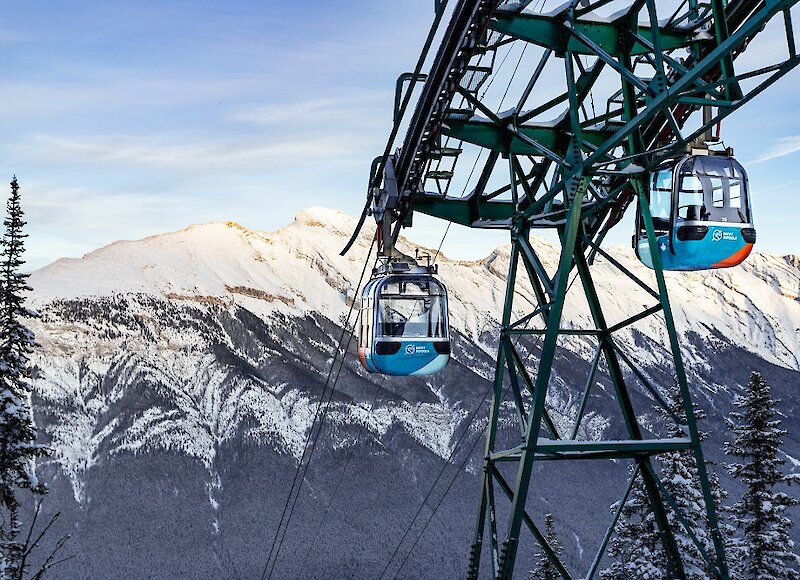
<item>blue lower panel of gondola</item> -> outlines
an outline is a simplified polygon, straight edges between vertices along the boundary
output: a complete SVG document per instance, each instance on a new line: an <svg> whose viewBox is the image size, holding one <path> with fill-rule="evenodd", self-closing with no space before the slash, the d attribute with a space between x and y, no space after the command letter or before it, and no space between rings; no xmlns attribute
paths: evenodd
<svg viewBox="0 0 800 580"><path fill-rule="evenodd" d="M441 341L417 341L377 342L372 349L359 348L359 358L363 366L369 371L398 376L423 375L432 375L443 369L449 361L449 343Z"/></svg>
<svg viewBox="0 0 800 580"><path fill-rule="evenodd" d="M658 252L661 258L663 269L687 271L722 268L736 266L745 260L752 250L753 243L747 240L742 228L737 227L711 226L695 232L693 239L679 239L687 235L679 236L677 227L671 248L669 235L657 236L656 240ZM640 260L648 267L653 267L648 241L645 236L638 240L638 252ZM754 241L755 232L751 235L746 236Z"/></svg>

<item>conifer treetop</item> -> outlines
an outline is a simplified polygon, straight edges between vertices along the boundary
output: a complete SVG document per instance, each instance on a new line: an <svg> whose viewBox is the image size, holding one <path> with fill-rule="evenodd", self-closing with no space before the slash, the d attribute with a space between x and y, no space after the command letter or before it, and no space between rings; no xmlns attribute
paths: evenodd
<svg viewBox="0 0 800 580"><path fill-rule="evenodd" d="M726 453L742 462L727 465L730 474L746 485L746 491L731 509L737 527L743 531L743 540L737 548L736 559L738 576L745 578L800 578L800 557L794 553L794 544L788 533L793 523L786 514L787 508L800 504L800 500L784 492L782 486L796 482L796 476L784 474L782 468L786 460L778 455L787 431L780 428L780 420L776 418L776 405L780 402L771 396L771 388L761 374L753 372L744 393L735 397L734 403L739 410L732 413L728 424L734 435L733 442L726 443Z"/></svg>

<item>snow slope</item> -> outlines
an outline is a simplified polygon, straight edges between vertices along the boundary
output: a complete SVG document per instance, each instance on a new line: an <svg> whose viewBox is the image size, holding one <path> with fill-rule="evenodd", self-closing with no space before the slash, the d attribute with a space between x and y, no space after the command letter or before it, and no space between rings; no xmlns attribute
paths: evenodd
<svg viewBox="0 0 800 580"><path fill-rule="evenodd" d="M337 211L316 208L300 211L292 224L275 232L252 231L230 221L192 226L182 230L137 241L116 242L78 259L63 259L32 274L31 281L37 306L55 300L142 293L180 301L204 301L226 305L239 304L266 318L274 311L295 315L318 311L335 321L346 312L371 244L371 230L368 226L345 258L338 254L355 225L355 219ZM800 371L800 256L779 257L754 253L742 267L715 271L666 274L677 327L682 334L694 333L709 343L718 335L770 362ZM483 331L497 323L502 307L510 247L503 246L481 261L467 262L438 257L441 278L448 286L452 326L478 342ZM621 320L653 302L634 282L622 275L611 263L599 258L594 268L596 284L604 302L609 325ZM590 327L589 309L581 296L580 283L574 283L566 309L567 323L577 327ZM609 252L634 274L652 282L651 272L639 263L628 248L615 247ZM557 265L557 248L539 238L533 242L551 272ZM665 339L661 317L652 317L637 329L661 343ZM518 315L528 312L535 301L529 289L523 288L516 302ZM689 363L703 364L704 355L688 351ZM401 248L410 254L418 247L401 239ZM648 354L654 364L658 362L656 354ZM581 341L574 341L574 348L581 349ZM636 348L628 336L629 346Z"/></svg>

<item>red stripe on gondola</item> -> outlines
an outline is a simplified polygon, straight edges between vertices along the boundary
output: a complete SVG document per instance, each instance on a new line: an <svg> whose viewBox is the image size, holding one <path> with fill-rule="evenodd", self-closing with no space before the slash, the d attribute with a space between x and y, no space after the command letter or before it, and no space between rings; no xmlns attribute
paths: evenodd
<svg viewBox="0 0 800 580"><path fill-rule="evenodd" d="M749 243L735 253L727 258L716 263L711 266L713 268L722 268L735 266L743 262L748 257L751 252L753 247L753 243Z"/></svg>

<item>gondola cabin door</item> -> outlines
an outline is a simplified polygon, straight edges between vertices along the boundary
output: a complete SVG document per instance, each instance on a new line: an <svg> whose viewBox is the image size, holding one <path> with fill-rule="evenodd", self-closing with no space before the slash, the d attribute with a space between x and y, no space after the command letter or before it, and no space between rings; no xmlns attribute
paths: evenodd
<svg viewBox="0 0 800 580"><path fill-rule="evenodd" d="M730 267L740 264L751 252L755 239L747 177L744 169L731 155L711 154L693 154L668 162L650 175L650 212L653 220L658 254L664 270L700 270ZM634 247L638 258L648 267L653 268L652 258L642 216L640 210L637 214Z"/></svg>

